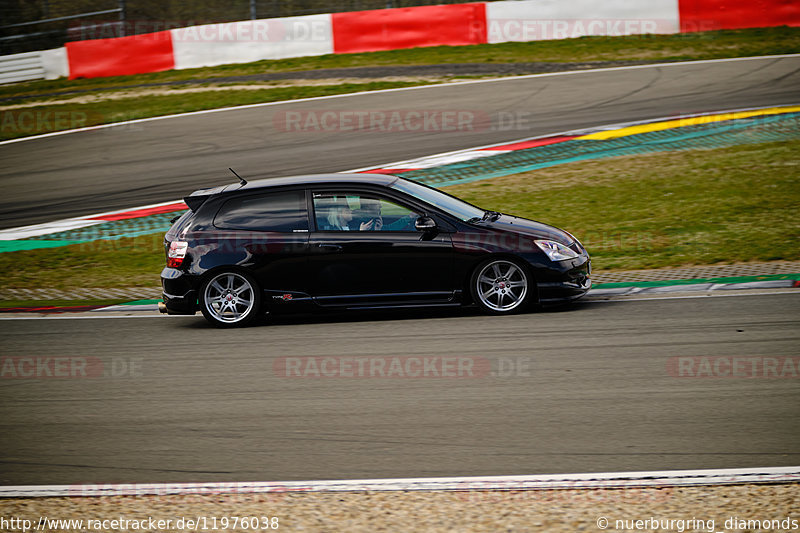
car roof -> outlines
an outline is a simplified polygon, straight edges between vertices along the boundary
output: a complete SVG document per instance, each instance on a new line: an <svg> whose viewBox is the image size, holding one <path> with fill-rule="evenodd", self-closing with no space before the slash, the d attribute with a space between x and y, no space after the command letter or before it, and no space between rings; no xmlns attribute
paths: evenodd
<svg viewBox="0 0 800 533"><path fill-rule="evenodd" d="M338 184L364 184L384 186L388 186L398 179L398 176L380 174L364 173L332 173L328 174L316 174L269 178L249 181L245 186L235 183L212 189L202 189L194 193L206 195L210 193L228 193L293 185L296 186Z"/></svg>
<svg viewBox="0 0 800 533"><path fill-rule="evenodd" d="M197 190L183 198L192 212L212 196L224 195L250 191L268 190L272 188L287 186L342 185L351 185L355 184L362 185L388 186L401 178L391 175L364 173L332 173L328 174L317 174L270 178L250 181L245 185L237 183Z"/></svg>

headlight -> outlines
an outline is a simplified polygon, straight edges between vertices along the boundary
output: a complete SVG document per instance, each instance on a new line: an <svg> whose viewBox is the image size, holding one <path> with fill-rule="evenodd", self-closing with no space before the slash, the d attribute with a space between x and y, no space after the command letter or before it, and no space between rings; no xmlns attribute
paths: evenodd
<svg viewBox="0 0 800 533"><path fill-rule="evenodd" d="M535 240L536 245L546 254L551 261L561 261L575 258L579 255L566 246L558 242L549 240Z"/></svg>
<svg viewBox="0 0 800 533"><path fill-rule="evenodd" d="M575 236L570 233L566 231L565 232L579 247L585 251L585 247L582 244Z"/></svg>

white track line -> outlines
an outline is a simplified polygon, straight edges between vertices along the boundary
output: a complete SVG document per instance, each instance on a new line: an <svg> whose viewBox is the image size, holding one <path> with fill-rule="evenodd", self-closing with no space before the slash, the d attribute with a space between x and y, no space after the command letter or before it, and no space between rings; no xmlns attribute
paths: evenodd
<svg viewBox="0 0 800 533"><path fill-rule="evenodd" d="M34 140L73 133L97 130L168 119L230 111L323 100L373 94L380 94L394 92L466 85L524 79L602 72L609 72L625 70L633 70L649 68L665 68L678 66L712 64L717 63L771 59L798 58L800 54L782 54L776 55L714 59L710 60L688 61L615 67L515 76L438 84L368 91L273 102L268 102L161 116L62 131L4 141L0 141L1 145Z"/></svg>
<svg viewBox="0 0 800 533"><path fill-rule="evenodd" d="M131 319L154 318L170 318L174 319L192 317L198 315L170 315L157 313L153 309L153 314L141 315L90 315L92 316L78 315L73 316L67 315L60 315L14 316L10 317L6 316L0 316L0 321L23 320L56 320L97 319ZM85 311L88 313L95 311ZM18 314L26 314L22 312Z"/></svg>
<svg viewBox="0 0 800 533"><path fill-rule="evenodd" d="M577 300L577 304L630 302L649 301L726 297L762 296L792 294L800 293L800 289L790 288L783 288L770 291L764 291L733 294L729 293L721 293L675 296L627 297L623 295L616 299L610 298ZM54 320L95 319L118 319L141 318L170 318L175 319L191 317L199 315L178 315L156 314L154 309L152 314L143 315L139 314L133 315L45 315L23 316L0 316L0 321L21 320ZM102 311L102 309L85 312L90 313ZM138 310L139 313L151 311ZM14 313L23 315L26 313Z"/></svg>
<svg viewBox="0 0 800 533"><path fill-rule="evenodd" d="M761 483L800 483L800 466L736 469L627 472L506 476L416 478L263 482L246 482L109 484L14 486L0 487L0 498L39 497L63 497L145 495L218 494L307 492L401 491L529 490L626 488L719 485Z"/></svg>

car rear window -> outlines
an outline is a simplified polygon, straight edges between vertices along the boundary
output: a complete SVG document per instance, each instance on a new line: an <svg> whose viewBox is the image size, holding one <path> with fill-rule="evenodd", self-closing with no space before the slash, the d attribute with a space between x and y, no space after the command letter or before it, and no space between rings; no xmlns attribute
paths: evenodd
<svg viewBox="0 0 800 533"><path fill-rule="evenodd" d="M304 191L289 191L257 195L241 196L227 200L221 207L214 218L214 226L223 229L238 229L254 231L287 232L301 232L308 231L309 225L305 195Z"/></svg>
<svg viewBox="0 0 800 533"><path fill-rule="evenodd" d="M171 236L175 236L180 235L182 231L186 228L193 218L194 213L190 210L186 210L173 224L168 231L167 235Z"/></svg>

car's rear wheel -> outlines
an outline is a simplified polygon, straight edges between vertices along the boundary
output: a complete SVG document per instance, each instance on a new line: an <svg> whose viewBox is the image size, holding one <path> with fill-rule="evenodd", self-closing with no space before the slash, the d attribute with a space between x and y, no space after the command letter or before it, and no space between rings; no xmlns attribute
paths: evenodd
<svg viewBox="0 0 800 533"><path fill-rule="evenodd" d="M485 313L502 315L520 312L528 306L533 291L532 280L525 268L515 261L504 258L496 258L482 262L472 274L470 286L473 300Z"/></svg>
<svg viewBox="0 0 800 533"><path fill-rule="evenodd" d="M200 293L200 305L202 313L207 320L218 327L233 327L246 325L252 323L257 317L261 302L261 295L257 284L251 275L241 272L225 271L211 276L203 283Z"/></svg>

